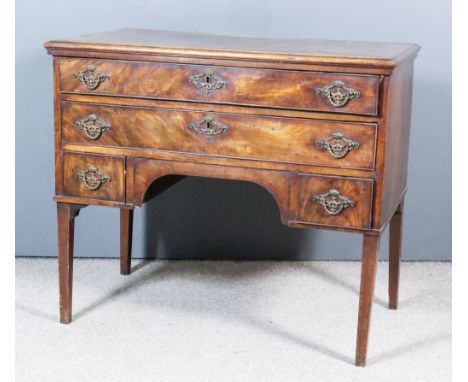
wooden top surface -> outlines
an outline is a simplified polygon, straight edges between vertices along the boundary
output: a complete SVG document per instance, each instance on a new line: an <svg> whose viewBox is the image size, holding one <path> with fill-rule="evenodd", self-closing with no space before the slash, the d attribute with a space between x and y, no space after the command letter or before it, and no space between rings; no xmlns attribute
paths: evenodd
<svg viewBox="0 0 468 382"><path fill-rule="evenodd" d="M86 35L75 39L56 40L47 42L45 46L51 54L61 54L57 51L70 50L95 51L121 53L179 55L235 59L253 59L320 64L339 64L360 65L384 67L394 67L406 58L415 55L420 48L417 44L339 41L307 39L258 38L241 36L226 36L207 34L135 29L120 29L112 31Z"/></svg>

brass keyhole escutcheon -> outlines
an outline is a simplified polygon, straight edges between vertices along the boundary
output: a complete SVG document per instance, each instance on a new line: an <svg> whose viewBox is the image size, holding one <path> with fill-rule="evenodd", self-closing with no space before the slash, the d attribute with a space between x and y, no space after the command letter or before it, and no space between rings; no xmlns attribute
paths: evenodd
<svg viewBox="0 0 468 382"><path fill-rule="evenodd" d="M220 77L214 74L212 70L208 70L200 74L194 75L189 77L189 82L193 83L196 87L204 89L207 95L212 91L221 89L224 87L228 86L228 82Z"/></svg>
<svg viewBox="0 0 468 382"><path fill-rule="evenodd" d="M202 120L194 121L189 124L188 128L193 131L208 138L226 133L228 131L228 127L217 120L215 118L213 114L206 114Z"/></svg>

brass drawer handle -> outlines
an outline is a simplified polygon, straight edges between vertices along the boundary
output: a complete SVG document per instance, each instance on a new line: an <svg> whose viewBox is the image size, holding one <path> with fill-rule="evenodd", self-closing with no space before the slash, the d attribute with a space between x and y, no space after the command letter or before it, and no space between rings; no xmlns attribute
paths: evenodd
<svg viewBox="0 0 468 382"><path fill-rule="evenodd" d="M103 184L111 181L111 177L107 175L99 173L97 168L93 166L89 166L83 169L79 169L74 173L80 181L82 181L87 188L93 191L98 190L101 186Z"/></svg>
<svg viewBox="0 0 468 382"><path fill-rule="evenodd" d="M344 137L344 135L340 133L333 133L330 137L316 142L317 147L323 151L328 150L329 154L335 158L339 159L345 157L350 150L357 149L360 147L360 144L348 138Z"/></svg>
<svg viewBox="0 0 468 382"><path fill-rule="evenodd" d="M88 65L85 69L81 71L74 74L75 78L81 82L86 85L89 90L93 90L97 88L100 84L102 82L111 78L109 76L98 72L96 72L96 67L93 65Z"/></svg>
<svg viewBox="0 0 468 382"><path fill-rule="evenodd" d="M208 95L210 91L220 89L224 87L228 86L228 82L220 77L216 75L211 71L206 71L200 74L194 75L189 77L189 82L193 83L196 87L201 88L205 90Z"/></svg>
<svg viewBox="0 0 468 382"><path fill-rule="evenodd" d="M343 107L352 99L360 97L360 92L352 88L345 87L344 82L340 81L333 81L331 85L316 89L317 94L323 97L328 99L331 104L335 107Z"/></svg>
<svg viewBox="0 0 468 382"><path fill-rule="evenodd" d="M312 198L313 201L321 204L324 208L328 215L337 215L341 213L345 209L349 207L354 207L355 203L347 197L340 195L339 191L335 189L330 189L329 191L323 194L314 196Z"/></svg>
<svg viewBox="0 0 468 382"><path fill-rule="evenodd" d="M203 135L206 137L210 137L226 133L228 131L228 127L216 120L214 116L210 114L206 114L202 120L194 121L189 124L188 128L194 131L199 134Z"/></svg>
<svg viewBox="0 0 468 382"><path fill-rule="evenodd" d="M87 137L93 140L96 140L101 137L102 133L103 133L111 129L111 125L98 117L94 114L91 114L86 117L82 119L75 122L75 126L83 131Z"/></svg>

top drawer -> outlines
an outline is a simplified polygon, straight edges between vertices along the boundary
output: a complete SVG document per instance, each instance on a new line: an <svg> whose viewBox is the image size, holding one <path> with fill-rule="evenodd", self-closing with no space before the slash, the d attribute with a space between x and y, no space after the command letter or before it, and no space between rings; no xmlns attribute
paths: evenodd
<svg viewBox="0 0 468 382"><path fill-rule="evenodd" d="M298 71L195 65L122 61L75 59L60 59L60 90L65 92L157 98L162 99L245 105L367 115L378 115L378 99L379 77L370 75L355 75Z"/></svg>

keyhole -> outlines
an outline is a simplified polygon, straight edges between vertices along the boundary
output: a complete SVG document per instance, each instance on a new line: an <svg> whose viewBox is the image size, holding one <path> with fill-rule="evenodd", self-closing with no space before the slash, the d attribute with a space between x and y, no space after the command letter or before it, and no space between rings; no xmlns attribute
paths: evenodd
<svg viewBox="0 0 468 382"><path fill-rule="evenodd" d="M208 74L206 77L206 83L210 84L209 83L211 82L211 78Z"/></svg>
<svg viewBox="0 0 468 382"><path fill-rule="evenodd" d="M211 127L211 122L207 121L206 124L207 129L210 129Z"/></svg>

